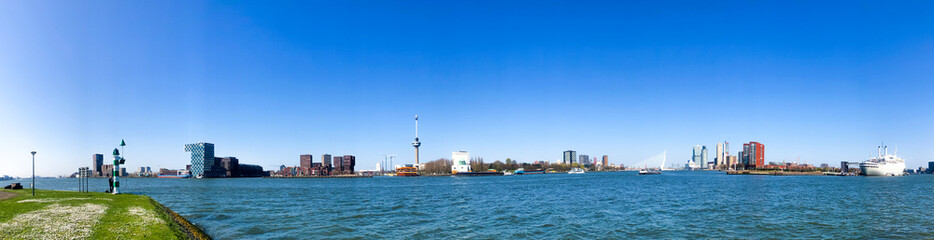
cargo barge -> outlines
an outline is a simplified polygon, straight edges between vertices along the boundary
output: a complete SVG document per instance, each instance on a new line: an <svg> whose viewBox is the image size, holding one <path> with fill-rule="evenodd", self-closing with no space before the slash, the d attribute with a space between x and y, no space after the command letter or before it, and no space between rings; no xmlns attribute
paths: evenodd
<svg viewBox="0 0 934 240"><path fill-rule="evenodd" d="M158 178L174 178L178 179L183 178L189 178L192 176L188 175L163 175L161 174L156 177Z"/></svg>
<svg viewBox="0 0 934 240"><path fill-rule="evenodd" d="M503 176L505 173L494 170L492 170L477 172L472 171L471 167L469 163L469 153L465 151L458 151L452 153L452 165L451 170L452 176Z"/></svg>
<svg viewBox="0 0 934 240"><path fill-rule="evenodd" d="M455 176L501 176L505 174L503 172L493 171L486 171L484 172L457 172L452 175Z"/></svg>

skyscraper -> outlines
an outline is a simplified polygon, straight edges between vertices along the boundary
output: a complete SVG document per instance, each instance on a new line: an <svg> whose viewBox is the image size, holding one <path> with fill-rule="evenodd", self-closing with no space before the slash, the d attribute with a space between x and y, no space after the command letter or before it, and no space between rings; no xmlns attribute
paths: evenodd
<svg viewBox="0 0 934 240"><path fill-rule="evenodd" d="M602 165L604 166L608 166L608 155L603 155L602 160Z"/></svg>
<svg viewBox="0 0 934 240"><path fill-rule="evenodd" d="M336 173L340 173L344 168L343 163L343 157L341 156L333 156L332 159L333 166L335 174Z"/></svg>
<svg viewBox="0 0 934 240"><path fill-rule="evenodd" d="M191 152L191 176L216 177L217 173L213 171L215 162L214 151L214 144L201 142L200 143L186 144L185 149L186 152Z"/></svg>
<svg viewBox="0 0 934 240"><path fill-rule="evenodd" d="M590 159L588 155L581 154L580 156L579 154L579 159L578 163L581 165L589 164L588 163Z"/></svg>
<svg viewBox="0 0 934 240"><path fill-rule="evenodd" d="M305 155L300 155L300 167L305 170L312 168L313 156L310 154L303 154Z"/></svg>
<svg viewBox="0 0 934 240"><path fill-rule="evenodd" d="M748 168L757 168L761 167L765 165L764 156L764 144L756 142L750 142L743 145L743 150L740 157L744 165Z"/></svg>
<svg viewBox="0 0 934 240"><path fill-rule="evenodd" d="M713 161L714 163L714 168L718 168L721 166L723 166L725 161L726 161L726 157L723 154L723 143L719 142L717 144L717 155Z"/></svg>
<svg viewBox="0 0 934 240"><path fill-rule="evenodd" d="M572 150L568 150L563 152L563 159L562 164L571 164L575 161L576 155L576 151Z"/></svg>
<svg viewBox="0 0 934 240"><path fill-rule="evenodd" d="M355 161L355 156L351 155L344 155L342 158L342 171L346 174L352 174L354 173Z"/></svg>
<svg viewBox="0 0 934 240"><path fill-rule="evenodd" d="M103 159L103 155L101 154L93 154L92 157L92 175L96 177L104 176L103 175L101 171L102 171Z"/></svg>
<svg viewBox="0 0 934 240"><path fill-rule="evenodd" d="M729 156L729 142L726 142L725 140L724 145L724 154L727 156Z"/></svg>
<svg viewBox="0 0 934 240"><path fill-rule="evenodd" d="M323 154L321 157L321 162L323 167L330 170L330 169L332 165L332 156L329 154Z"/></svg>
<svg viewBox="0 0 934 240"><path fill-rule="evenodd" d="M706 146L696 145L694 147L692 159L695 164L696 164L698 168L707 168L707 151Z"/></svg>
<svg viewBox="0 0 934 240"><path fill-rule="evenodd" d="M721 166L729 168L727 167L733 164L730 163L730 159L736 159L734 155L733 158L731 158L731 157L729 153L729 142L724 141L724 152L723 152L725 160L723 163L726 166Z"/></svg>

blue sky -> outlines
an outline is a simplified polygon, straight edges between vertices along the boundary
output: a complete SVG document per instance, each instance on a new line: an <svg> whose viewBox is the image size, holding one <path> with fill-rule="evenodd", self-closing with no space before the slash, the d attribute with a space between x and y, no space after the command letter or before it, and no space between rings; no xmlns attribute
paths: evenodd
<svg viewBox="0 0 934 240"><path fill-rule="evenodd" d="M934 2L926 1L630 1L585 2L575 1L387 1L217 2L185 1L134 2L10 1L0 3L0 174L27 176L30 170L29 151L38 150L38 175L62 175L88 165L92 153L108 153L123 139L127 140L128 167L181 168L190 160L182 145L202 141L216 143L216 154L263 166L298 165L299 154L352 154L358 157L358 169L372 169L384 154L397 154L396 163L413 162L413 116L419 114L423 159L449 158L452 151L466 150L489 161L510 157L520 161L557 160L567 148L592 156L609 155L612 163L634 164L666 150L672 163L688 161L693 144L713 146L719 141L730 141L735 155L743 142L756 141L766 144L766 161L795 160L836 165L842 160L859 161L868 158L883 140L898 151L912 169L934 159Z"/></svg>

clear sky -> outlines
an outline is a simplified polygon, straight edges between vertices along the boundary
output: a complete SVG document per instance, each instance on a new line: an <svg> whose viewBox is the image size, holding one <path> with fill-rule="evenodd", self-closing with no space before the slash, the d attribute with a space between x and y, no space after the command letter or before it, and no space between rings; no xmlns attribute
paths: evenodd
<svg viewBox="0 0 934 240"><path fill-rule="evenodd" d="M30 150L38 151L37 174L50 176L70 173L90 164L91 153L109 154L122 138L127 140L127 167L182 168L191 160L182 145L202 141L216 144L217 156L236 156L243 162L272 168L281 164L298 166L300 154L356 154L359 169L374 169L385 153L398 155L394 163L413 163L414 114L420 116L421 159L450 158L452 151L465 150L488 161L509 158L527 162L560 159L563 150L571 149L594 157L608 154L612 163L633 164L667 150L670 162L683 163L689 159L693 144L708 145L711 158L717 141L729 141L734 156L743 142L758 141L766 145L766 161L796 160L816 164L866 160L881 142L897 148L911 169L934 160L934 1L342 1L262 1L0 1L0 175L30 175Z"/></svg>

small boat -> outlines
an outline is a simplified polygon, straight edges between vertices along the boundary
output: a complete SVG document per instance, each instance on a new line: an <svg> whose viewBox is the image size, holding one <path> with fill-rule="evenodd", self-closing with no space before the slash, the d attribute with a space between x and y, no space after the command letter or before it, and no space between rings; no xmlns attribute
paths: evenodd
<svg viewBox="0 0 934 240"><path fill-rule="evenodd" d="M505 171L502 173L506 176L511 176L515 174L514 172Z"/></svg>
<svg viewBox="0 0 934 240"><path fill-rule="evenodd" d="M572 168L569 172L568 170L568 174L583 174L586 172L583 169L579 168Z"/></svg>
<svg viewBox="0 0 934 240"><path fill-rule="evenodd" d="M654 175L661 174L661 170L657 171L648 169L647 166L645 168L639 171L639 175Z"/></svg>
<svg viewBox="0 0 934 240"><path fill-rule="evenodd" d="M518 168L518 169L514 171L514 174L520 175L525 173L524 168Z"/></svg>

